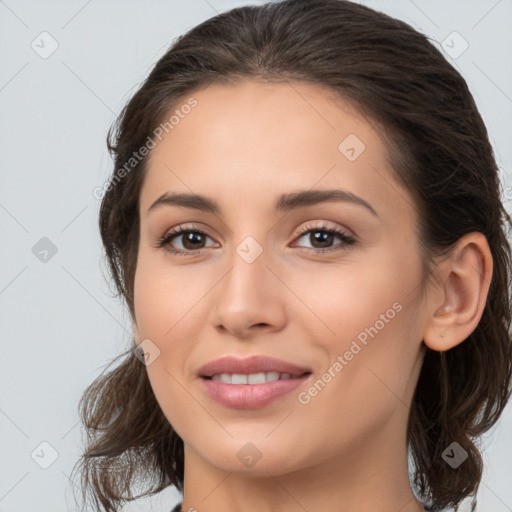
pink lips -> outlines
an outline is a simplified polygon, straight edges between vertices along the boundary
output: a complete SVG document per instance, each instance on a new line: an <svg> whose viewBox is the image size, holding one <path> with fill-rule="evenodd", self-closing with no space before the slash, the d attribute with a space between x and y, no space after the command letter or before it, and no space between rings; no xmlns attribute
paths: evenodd
<svg viewBox="0 0 512 512"><path fill-rule="evenodd" d="M198 372L200 377L210 377L215 374L227 373L231 374L236 373L245 374L275 371L281 373L300 374L311 371L306 367L301 367L282 360L266 356L253 356L244 359L240 359L230 356L226 356L212 361L202 366Z"/></svg>
<svg viewBox="0 0 512 512"><path fill-rule="evenodd" d="M204 390L215 401L227 407L238 409L254 409L262 407L270 403L279 397L292 391L310 377L311 373L308 368L295 365L285 361L265 356L253 356L249 358L241 359L227 356L213 361L201 367L198 373ZM224 373L232 374L236 373L243 374L266 372L290 373L292 378L257 384L231 384L209 379L212 375Z"/></svg>

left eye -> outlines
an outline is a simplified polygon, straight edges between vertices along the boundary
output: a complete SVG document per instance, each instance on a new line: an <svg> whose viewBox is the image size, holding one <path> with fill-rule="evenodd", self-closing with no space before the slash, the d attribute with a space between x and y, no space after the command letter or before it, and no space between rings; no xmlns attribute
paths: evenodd
<svg viewBox="0 0 512 512"><path fill-rule="evenodd" d="M324 226L319 227L307 228L299 236L299 240L308 236L311 244L319 244L319 247L305 248L316 252L328 252L342 250L347 246L349 246L355 243L355 238L337 229ZM342 241L341 246L333 247L329 246L336 237Z"/></svg>

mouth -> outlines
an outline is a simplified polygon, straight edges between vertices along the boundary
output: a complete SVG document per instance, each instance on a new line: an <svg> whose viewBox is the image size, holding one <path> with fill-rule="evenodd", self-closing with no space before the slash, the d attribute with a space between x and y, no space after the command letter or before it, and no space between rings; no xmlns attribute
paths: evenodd
<svg viewBox="0 0 512 512"><path fill-rule="evenodd" d="M198 372L202 388L208 397L224 407L234 409L259 409L281 398L289 397L292 391L312 378L312 372L310 368L299 366L290 362L264 355L254 355L244 359L232 356L225 356L209 362L200 368Z"/></svg>
<svg viewBox="0 0 512 512"><path fill-rule="evenodd" d="M217 373L210 376L202 376L203 379L216 381L226 383L224 384L243 385L255 385L278 381L279 380L284 380L297 379L312 374L309 371L296 373L281 372L275 371L270 371L266 372L259 372L246 374L244 373Z"/></svg>
<svg viewBox="0 0 512 512"><path fill-rule="evenodd" d="M211 376L203 376L200 380L202 389L210 399L228 409L245 410L253 410L260 409L279 399L291 398L292 392L300 386L306 386L308 381L312 379L312 373L308 371L300 374L281 373L272 371L247 374L215 374Z"/></svg>

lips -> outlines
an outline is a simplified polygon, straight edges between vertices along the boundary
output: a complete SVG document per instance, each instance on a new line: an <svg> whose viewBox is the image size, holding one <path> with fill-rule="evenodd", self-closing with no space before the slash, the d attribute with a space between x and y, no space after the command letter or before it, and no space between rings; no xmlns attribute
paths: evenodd
<svg viewBox="0 0 512 512"><path fill-rule="evenodd" d="M298 365L279 359L267 356L257 355L242 359L231 356L225 356L210 362L202 366L198 372L199 376L205 378L210 378L214 375L223 374L250 374L271 372L288 373L294 375L302 375L306 373L311 373L311 369L307 367Z"/></svg>
<svg viewBox="0 0 512 512"><path fill-rule="evenodd" d="M200 378L200 384L203 390L209 398L226 408L241 410L256 410L267 406L280 399L286 399L291 400L290 396L292 391L296 390L299 386L305 386L312 380L312 374L305 373L301 377L262 383L260 384L232 384L221 382L207 378Z"/></svg>

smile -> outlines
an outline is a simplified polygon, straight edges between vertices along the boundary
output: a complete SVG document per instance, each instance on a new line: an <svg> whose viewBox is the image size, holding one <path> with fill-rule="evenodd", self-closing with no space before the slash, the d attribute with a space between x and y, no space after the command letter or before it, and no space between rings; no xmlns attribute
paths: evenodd
<svg viewBox="0 0 512 512"><path fill-rule="evenodd" d="M203 389L210 398L223 406L234 409L257 409L263 407L288 394L309 379L313 375L309 372L297 375L270 371L251 374L215 374L211 378L205 377L200 378Z"/></svg>
<svg viewBox="0 0 512 512"><path fill-rule="evenodd" d="M225 373L215 374L210 378L213 380L223 382L227 384L233 384L237 385L242 384L261 384L267 382L271 382L279 380L284 380L297 378L301 376L301 374L282 373L275 371L271 371L267 372L263 372L247 374L236 373L232 374Z"/></svg>

